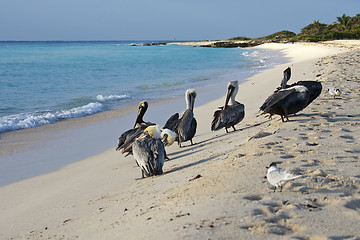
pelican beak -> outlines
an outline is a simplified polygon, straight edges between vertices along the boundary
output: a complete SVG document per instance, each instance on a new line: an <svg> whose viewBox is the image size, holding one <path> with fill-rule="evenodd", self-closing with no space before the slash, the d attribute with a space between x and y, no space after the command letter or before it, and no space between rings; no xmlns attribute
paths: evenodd
<svg viewBox="0 0 360 240"><path fill-rule="evenodd" d="M118 145L116 149L116 151L119 151L121 149L119 145Z"/></svg>
<svg viewBox="0 0 360 240"><path fill-rule="evenodd" d="M286 85L291 76L291 69L288 67L285 71L284 69L283 75L284 73L284 76L281 82L281 88L284 89L286 88Z"/></svg>
<svg viewBox="0 0 360 240"><path fill-rule="evenodd" d="M226 99L224 107L224 110L226 106L227 106L231 96L235 88L234 86L230 85L228 88L227 92Z"/></svg>
<svg viewBox="0 0 360 240"><path fill-rule="evenodd" d="M123 155L124 153L129 151L132 147L133 143L130 144L132 145L129 145L126 149L125 148L122 152Z"/></svg>
<svg viewBox="0 0 360 240"><path fill-rule="evenodd" d="M139 123L141 119L141 114L140 114L143 108L144 107L139 106L137 115L133 128L135 128L138 122Z"/></svg>
<svg viewBox="0 0 360 240"><path fill-rule="evenodd" d="M194 105L196 96L196 93L195 92L191 92L190 95L190 101L191 109L193 110L194 109Z"/></svg>
<svg viewBox="0 0 360 240"><path fill-rule="evenodd" d="M164 146L167 146L168 144L168 134L164 134L162 141L163 141Z"/></svg>

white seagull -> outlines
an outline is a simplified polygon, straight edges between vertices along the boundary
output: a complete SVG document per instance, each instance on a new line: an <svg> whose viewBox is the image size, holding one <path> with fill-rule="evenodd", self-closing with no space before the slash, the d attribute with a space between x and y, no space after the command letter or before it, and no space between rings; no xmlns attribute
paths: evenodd
<svg viewBox="0 0 360 240"><path fill-rule="evenodd" d="M331 88L329 88L328 91L330 95L334 97L335 100L339 95L340 97L341 93L340 89L333 87Z"/></svg>
<svg viewBox="0 0 360 240"><path fill-rule="evenodd" d="M276 163L272 162L269 167L267 173L267 179L272 186L275 186L274 193L277 187L278 189L280 186L280 191L282 191L282 187L285 182L301 177L301 175L294 175L290 173L289 173L285 170L281 169L276 166Z"/></svg>

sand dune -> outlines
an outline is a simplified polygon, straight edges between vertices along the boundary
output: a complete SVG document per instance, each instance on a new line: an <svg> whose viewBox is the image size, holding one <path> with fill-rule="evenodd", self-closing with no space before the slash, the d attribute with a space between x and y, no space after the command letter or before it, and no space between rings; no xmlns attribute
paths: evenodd
<svg viewBox="0 0 360 240"><path fill-rule="evenodd" d="M223 130L211 133L210 124L213 112L223 104L223 98L195 108L195 116L199 124L197 134L193 140L196 145L179 148L176 144L167 149L170 160L165 162L163 175L139 180L141 173L131 156L125 158L113 149L71 165L52 173L0 188L0 239L290 239L360 239L360 127L360 103L359 78L360 46L358 41L335 41L324 44L266 44L258 47L284 51L290 62L259 73L240 86L237 101L245 104L246 118L236 126L238 131L227 133ZM282 72L289 65L293 72L289 83L301 80L319 80L323 86L323 93L311 104L284 124L278 115L270 119L259 115L258 108L280 83ZM279 167L304 176L284 184L282 192L272 190L266 179L266 166L275 161L281 162ZM339 99L335 99L326 92L329 87L339 87L343 93Z"/></svg>

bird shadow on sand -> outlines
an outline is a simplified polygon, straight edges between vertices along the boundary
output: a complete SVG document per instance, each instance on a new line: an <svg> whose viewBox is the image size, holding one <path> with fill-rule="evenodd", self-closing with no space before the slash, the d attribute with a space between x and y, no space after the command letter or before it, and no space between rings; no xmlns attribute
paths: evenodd
<svg viewBox="0 0 360 240"><path fill-rule="evenodd" d="M266 119L261 122L253 124L252 125L241 128L236 131L233 132L239 132L253 128L260 126L264 124L272 121L274 119L269 118L267 119Z"/></svg>
<svg viewBox="0 0 360 240"><path fill-rule="evenodd" d="M187 168L201 164L207 162L216 158L222 155L223 154L219 154L205 159L202 159L198 161L186 164L182 166L176 167L165 172L164 172L163 176L164 175L171 173Z"/></svg>
<svg viewBox="0 0 360 240"><path fill-rule="evenodd" d="M168 162L184 157L188 156L201 151L200 149L196 150L195 151L193 147L192 149L194 150L190 152L188 151L184 151L180 152L183 154L173 157L169 157L170 156L173 154L169 154L167 155L169 158L169 159L165 161Z"/></svg>
<svg viewBox="0 0 360 240"><path fill-rule="evenodd" d="M360 115L354 115L350 114L342 115L336 114L335 116L331 116L327 114L321 114L321 118L322 117L329 122L343 122L347 121L354 122L359 122L360 120Z"/></svg>
<svg viewBox="0 0 360 240"><path fill-rule="evenodd" d="M214 137L208 139L195 143L192 145L182 146L184 147L179 148L179 151L177 151L167 154L168 157L175 155L182 154L182 155L174 157L171 160L175 159L180 158L183 156L185 156L194 153L196 149L206 146L206 144L212 141L222 137L226 134L222 135L218 135ZM232 133L227 133L227 134L231 134ZM196 151L197 152L201 150ZM189 153L186 152L191 152Z"/></svg>
<svg viewBox="0 0 360 240"><path fill-rule="evenodd" d="M173 153L168 153L167 155L170 159L166 161L171 161L179 158L193 154L193 153L201 151L199 148L205 147L207 144L215 140L228 136L232 134L236 134L240 133L244 130L245 130L257 127L269 122L273 120L269 119L268 119L261 122L253 124L249 126L244 127L237 130L226 133L224 129L224 133L219 133L219 134L215 136L193 144L194 145L187 145L180 148L179 147L179 151L171 152ZM174 155L178 155L174 157L172 157Z"/></svg>
<svg viewBox="0 0 360 240"><path fill-rule="evenodd" d="M337 114L334 116L330 113L326 114L316 113L300 113L302 114L290 115L289 117L289 121L287 122L300 122L305 123L313 121L314 118L324 118L326 121L331 122L342 122L347 121L356 122L360 121L360 115L351 115L353 114L341 115Z"/></svg>

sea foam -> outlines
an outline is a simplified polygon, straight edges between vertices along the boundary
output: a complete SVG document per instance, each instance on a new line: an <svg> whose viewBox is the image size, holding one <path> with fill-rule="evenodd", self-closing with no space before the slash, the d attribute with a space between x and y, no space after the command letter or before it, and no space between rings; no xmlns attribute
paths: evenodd
<svg viewBox="0 0 360 240"><path fill-rule="evenodd" d="M24 113L6 116L0 118L0 132L4 132L14 130L37 127L46 124L50 124L64 119L81 117L94 114L99 112L105 110L103 104L97 102L93 102L83 106L77 107L67 110L62 110L54 112L44 112Z"/></svg>
<svg viewBox="0 0 360 240"><path fill-rule="evenodd" d="M127 95L108 95L110 96L97 95L96 98L97 100L102 102L109 101L115 101L129 98L129 96Z"/></svg>
<svg viewBox="0 0 360 240"><path fill-rule="evenodd" d="M11 115L0 117L0 132L4 132L14 130L37 127L46 124L50 124L62 120L72 118L76 118L91 115L98 113L102 111L108 110L106 103L108 102L117 101L131 98L127 95L110 95L106 96L100 95L96 95L96 102L91 102L85 105L68 109L59 110L55 111L47 111L27 113L23 113Z"/></svg>

